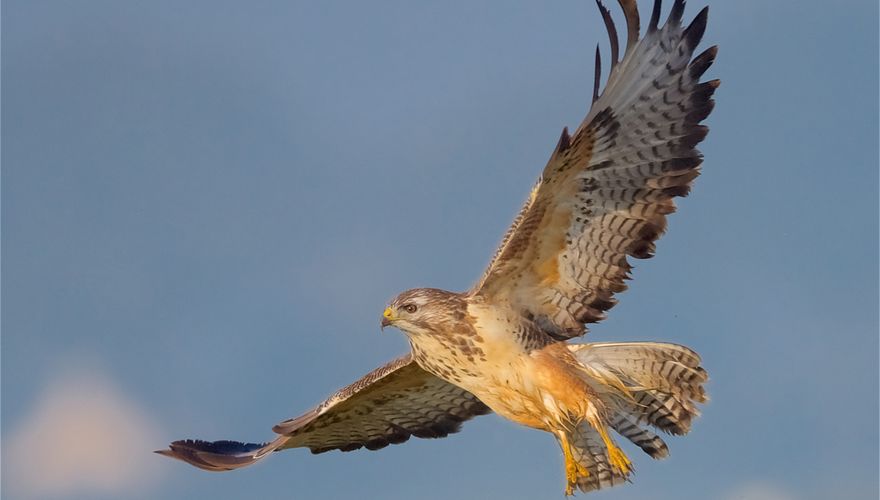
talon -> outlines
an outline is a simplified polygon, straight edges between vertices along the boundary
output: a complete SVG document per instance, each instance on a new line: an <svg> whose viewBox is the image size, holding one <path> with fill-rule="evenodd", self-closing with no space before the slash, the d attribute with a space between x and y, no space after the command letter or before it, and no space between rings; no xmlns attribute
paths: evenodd
<svg viewBox="0 0 880 500"><path fill-rule="evenodd" d="M589 474L588 470L575 460L570 444L564 435L560 439L564 455L566 478L565 496L570 496L574 494L574 489L577 485L579 475L580 476L585 476Z"/></svg>
<svg viewBox="0 0 880 500"><path fill-rule="evenodd" d="M609 448L609 460L611 464L619 470L622 474L627 475L631 470L631 463L627 456L618 448L615 445L613 448Z"/></svg>
<svg viewBox="0 0 880 500"><path fill-rule="evenodd" d="M603 426L597 429L607 448L609 461L612 466L620 471L624 475L628 475L632 470L632 466L631 462L622 450L613 443Z"/></svg>
<svg viewBox="0 0 880 500"><path fill-rule="evenodd" d="M571 462L566 464L566 483L565 496L571 496L574 492L574 488L577 484L577 467L572 465Z"/></svg>

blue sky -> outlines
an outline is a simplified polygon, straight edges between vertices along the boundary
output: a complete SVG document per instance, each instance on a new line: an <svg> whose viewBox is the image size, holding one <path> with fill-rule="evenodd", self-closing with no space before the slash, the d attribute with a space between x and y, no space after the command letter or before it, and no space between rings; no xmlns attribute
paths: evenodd
<svg viewBox="0 0 880 500"><path fill-rule="evenodd" d="M2 21L2 419L4 498L479 498L526 499L562 496L562 459L553 438L492 417L481 417L447 440L416 440L380 451L311 455L305 450L287 451L251 468L227 474L206 473L149 453L176 438L264 440L272 426L409 348L401 334L377 327L383 304L401 290L421 285L463 290L476 280L565 126L577 125L589 105L594 43L608 44L595 6L589 1L524 2L121 2L6 1ZM878 432L878 5L872 1L828 1L712 2L705 42L720 45L719 60L708 76L723 79L706 142L704 172L650 261L638 262L630 291L588 338L602 340L658 339L687 344L700 352L711 375L709 404L689 437L670 438L671 458L659 463L635 452L635 482L588 498L765 499L877 498ZM706 3L691 2L687 19Z"/></svg>

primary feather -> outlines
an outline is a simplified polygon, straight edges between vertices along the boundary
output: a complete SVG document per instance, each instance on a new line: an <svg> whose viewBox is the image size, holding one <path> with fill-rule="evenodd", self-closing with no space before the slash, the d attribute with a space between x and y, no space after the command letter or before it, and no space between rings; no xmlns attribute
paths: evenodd
<svg viewBox="0 0 880 500"><path fill-rule="evenodd" d="M693 59L693 53L705 29L708 9L703 9L688 27L681 26L682 2L676 2L664 27L656 28L658 1L646 36L638 41L632 36L639 26L638 13L633 2L621 1L628 25L628 42L623 60L617 63L616 29L606 8L599 4L612 41L612 64L606 88L596 98L586 118L571 137L565 130L538 182L485 273L471 293L495 301L504 301L540 322L555 338L566 339L585 334L584 324L604 319L605 311L617 304L613 294L624 291L631 267L626 257L647 258L653 255L656 241L666 229L666 216L675 211L674 197L687 195L693 180L698 176L702 156L695 146L705 138L708 129L700 123L713 108L712 95L719 82L698 82L715 57L714 46Z"/></svg>
<svg viewBox="0 0 880 500"><path fill-rule="evenodd" d="M373 450L407 441L412 435L421 438L441 438L459 431L462 422L491 411L472 394L435 376L419 367L408 354L372 371L357 381L339 390L320 404L298 417L285 420L272 428L279 436L269 443L243 443L235 441L219 441L183 440L173 442L166 451L161 449L158 453L182 460L202 469L213 471L231 470L253 464L272 451L301 447L309 448L314 454L332 450L351 451L364 447Z"/></svg>

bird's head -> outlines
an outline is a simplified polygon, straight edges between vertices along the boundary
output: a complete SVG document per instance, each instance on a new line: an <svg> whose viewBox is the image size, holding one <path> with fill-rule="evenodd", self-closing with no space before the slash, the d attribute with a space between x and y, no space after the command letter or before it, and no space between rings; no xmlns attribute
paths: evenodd
<svg viewBox="0 0 880 500"><path fill-rule="evenodd" d="M393 299L383 313L381 327L394 326L410 336L416 335L429 334L436 331L441 324L461 318L466 310L466 305L464 299L460 294L432 288L418 288L405 291Z"/></svg>

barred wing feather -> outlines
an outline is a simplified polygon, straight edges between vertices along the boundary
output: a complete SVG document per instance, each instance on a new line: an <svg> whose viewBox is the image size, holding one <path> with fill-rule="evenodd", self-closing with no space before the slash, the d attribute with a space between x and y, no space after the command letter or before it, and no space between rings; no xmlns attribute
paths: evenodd
<svg viewBox="0 0 880 500"><path fill-rule="evenodd" d="M202 469L213 471L231 470L253 464L273 451L306 446L315 454L337 449L344 451L356 450L363 447L372 450L407 441L412 436L423 438L441 438L458 431L464 421L491 411L473 395L423 370L412 359L411 355L405 355L371 372L359 380L340 390L322 403L299 417L283 421L272 429L280 435L268 443L243 443L235 441L222 441L182 440L173 442L168 448L157 453L182 460Z"/></svg>
<svg viewBox="0 0 880 500"><path fill-rule="evenodd" d="M698 176L702 157L695 146L704 139L709 129L701 124L714 107L712 96L719 81L698 82L715 59L715 46L693 57L706 25L707 11L705 7L686 28L681 22L685 1L676 0L665 24L658 28L660 1L656 1L646 34L639 40L639 16L634 0L620 0L627 23L627 43L623 59L618 62L617 33L608 10L599 2L611 39L612 67L604 91L598 92L600 61L598 55L594 101L587 117L571 136L565 129L535 188L502 243L484 275L471 292L494 302L506 302L531 318L555 338L562 340L585 334L584 324L604 320L606 311L616 304L615 293L624 292L631 268L626 256L643 259L653 256L655 242L666 229L667 215L675 211L674 197L687 195L693 180Z"/></svg>

